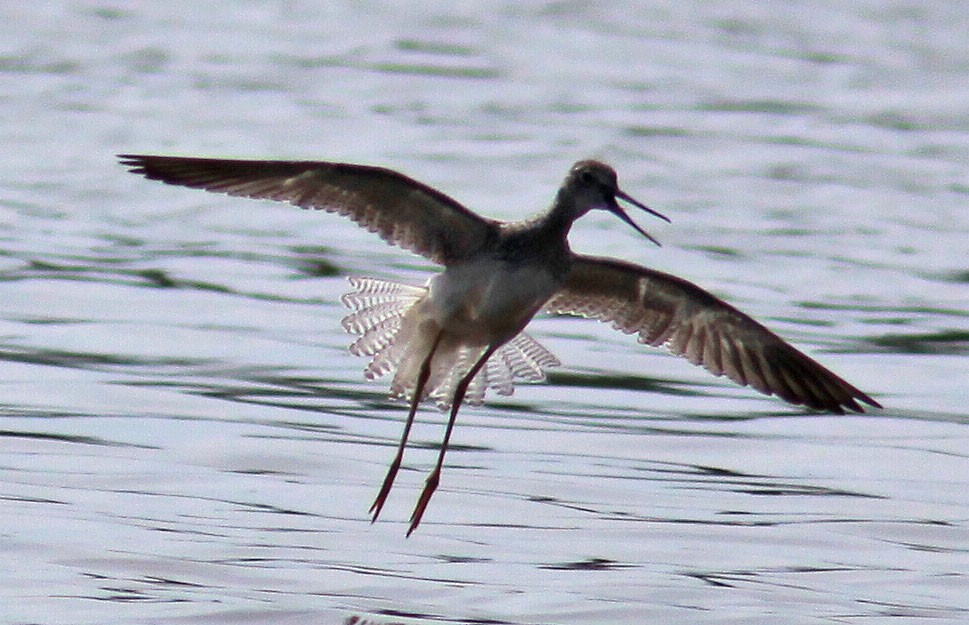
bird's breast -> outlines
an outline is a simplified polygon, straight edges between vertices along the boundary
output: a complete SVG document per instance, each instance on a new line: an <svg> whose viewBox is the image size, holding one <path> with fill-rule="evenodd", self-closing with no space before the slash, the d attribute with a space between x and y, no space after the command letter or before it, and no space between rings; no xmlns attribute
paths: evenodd
<svg viewBox="0 0 969 625"><path fill-rule="evenodd" d="M466 342L484 345L508 340L520 332L533 316L560 286L561 280L548 267L539 264L515 263L494 259L489 259L447 267L446 271L432 278L429 284L430 290L428 298L439 326L448 333L465 337Z"/></svg>

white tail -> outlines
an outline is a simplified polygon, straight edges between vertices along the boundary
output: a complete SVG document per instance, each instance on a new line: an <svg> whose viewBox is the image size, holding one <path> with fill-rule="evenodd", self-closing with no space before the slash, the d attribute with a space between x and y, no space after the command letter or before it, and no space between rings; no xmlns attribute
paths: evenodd
<svg viewBox="0 0 969 625"><path fill-rule="evenodd" d="M364 372L365 378L372 380L392 372L396 372L391 387L391 397L410 400L415 387L419 364L423 361L433 339L418 327L419 315L407 315L428 291L427 287L418 287L370 278L350 278L350 284L353 289L342 297L342 302L352 311L342 322L345 331L361 336L350 347L350 353L359 356L373 356ZM561 364L557 358L526 333L519 333L496 351L470 384L464 402L480 406L489 387L500 395L513 395L515 379L537 383L545 379L545 369ZM431 372L421 400L432 398L443 411L450 407L455 386L480 356L485 348L460 344L461 336L449 341L446 335L439 344L432 361Z"/></svg>

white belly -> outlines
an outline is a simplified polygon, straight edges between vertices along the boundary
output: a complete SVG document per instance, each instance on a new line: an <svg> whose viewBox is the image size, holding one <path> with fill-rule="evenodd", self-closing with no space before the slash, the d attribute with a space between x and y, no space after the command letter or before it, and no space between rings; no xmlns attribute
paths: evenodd
<svg viewBox="0 0 969 625"><path fill-rule="evenodd" d="M344 296L343 301L353 311L344 321L345 330L362 335L351 347L351 353L373 357L364 374L370 380L396 370L391 387L392 397L412 398L420 369L433 349L430 372L420 398L431 397L444 409L451 404L455 385L490 345L501 344L499 350L474 379L468 390L466 403L481 404L487 386L506 396L512 393L515 378L533 381L544 379L544 369L559 364L554 355L520 331L558 286L551 274L523 266L510 270L497 262L488 266L452 268L430 280L426 287L414 287L367 278L350 280L355 291Z"/></svg>
<svg viewBox="0 0 969 625"><path fill-rule="evenodd" d="M519 333L559 286L553 275L544 268L536 265L512 266L506 262L488 261L449 267L445 272L434 277L428 283L431 292L425 301L428 306L423 312L434 320L445 333L461 338L464 343L482 345L509 340Z"/></svg>

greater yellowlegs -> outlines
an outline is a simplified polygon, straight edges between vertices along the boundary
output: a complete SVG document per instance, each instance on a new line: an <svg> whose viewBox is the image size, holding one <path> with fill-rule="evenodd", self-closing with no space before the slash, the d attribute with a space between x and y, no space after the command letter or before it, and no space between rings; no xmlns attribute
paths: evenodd
<svg viewBox="0 0 969 625"><path fill-rule="evenodd" d="M275 200L344 215L391 243L445 266L421 288L373 279L351 279L354 290L343 298L353 312L343 322L348 331L362 335L350 350L373 358L365 373L371 379L394 371L391 395L409 400L409 411L395 456L370 511L376 521L397 475L418 404L429 397L450 413L438 457L410 519L408 537L419 524L438 482L456 416L463 401L480 404L487 388L510 395L514 378L539 381L558 360L522 330L539 310L606 321L622 332L638 335L639 342L665 348L712 372L789 402L832 413L864 412L859 401L878 408L879 403L783 340L758 322L687 280L617 260L572 253L566 239L573 222L595 208L610 211L653 242L618 203L619 199L669 222L667 218L632 198L618 187L616 171L601 162L586 160L572 166L548 211L520 222L502 222L480 217L444 193L386 168L332 162L237 160L125 154L118 157L133 173L166 183L250 198Z"/></svg>

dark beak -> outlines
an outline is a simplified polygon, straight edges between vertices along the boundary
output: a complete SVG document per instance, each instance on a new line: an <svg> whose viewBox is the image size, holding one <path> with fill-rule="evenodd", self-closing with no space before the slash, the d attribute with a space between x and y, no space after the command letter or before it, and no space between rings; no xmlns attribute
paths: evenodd
<svg viewBox="0 0 969 625"><path fill-rule="evenodd" d="M617 202L614 201L608 209L641 234L658 246L661 244L643 229L635 223ZM660 213L649 208L636 200L621 190L616 190L615 197L629 203L669 223L670 219Z"/></svg>

